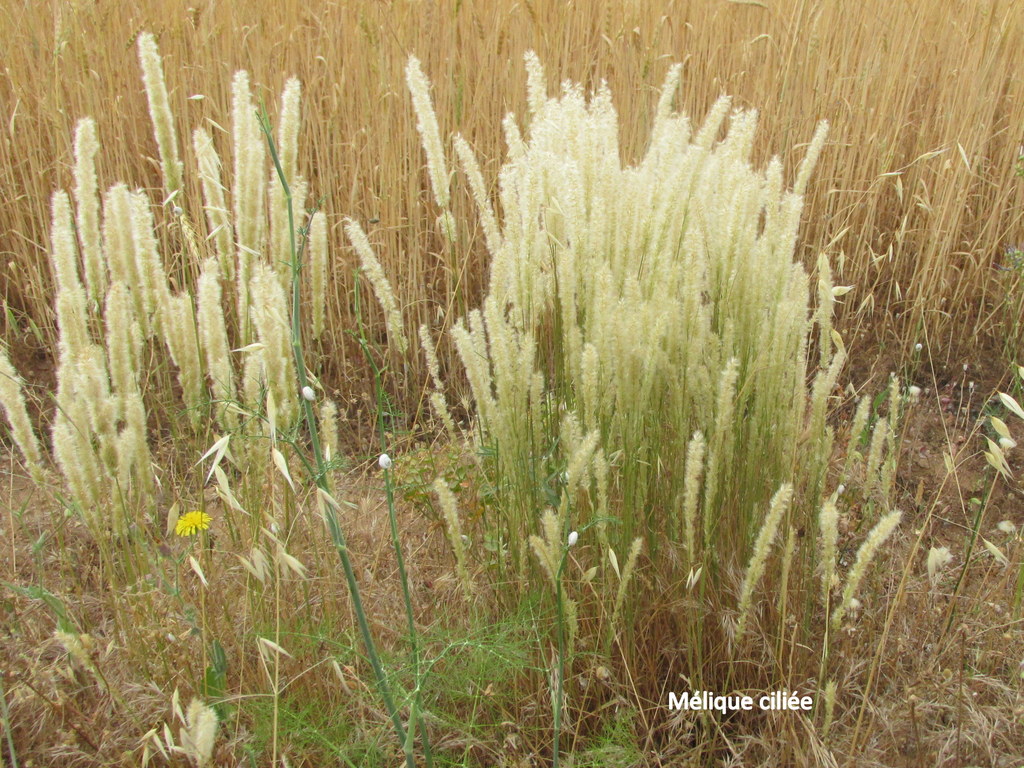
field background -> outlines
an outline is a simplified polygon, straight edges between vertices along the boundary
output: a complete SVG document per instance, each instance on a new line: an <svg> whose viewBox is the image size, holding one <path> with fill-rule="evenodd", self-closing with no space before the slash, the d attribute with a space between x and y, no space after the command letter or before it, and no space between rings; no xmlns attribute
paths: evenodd
<svg viewBox="0 0 1024 768"><path fill-rule="evenodd" d="M480 157L488 185L504 157L501 118L526 112L523 54L533 49L553 81L609 82L621 125L625 164L644 150L659 89L672 62L684 62L678 107L699 121L721 93L760 111L755 166L777 154L786 159L787 183L820 119L832 127L809 187L798 252L813 273L820 252L831 260L835 284L854 286L837 307L836 325L851 353L841 384L857 391L880 391L892 371L925 390L922 411L908 425L899 485L911 508L942 511L930 534L947 544L969 532L984 459L968 448L951 483L941 482L944 450L954 453L978 438L972 420L995 387L1009 388L1012 362L1024 362L1024 9L1016 2L811 2L810 0L566 3L550 0L492 2L8 2L0 9L0 333L26 383L33 416L44 435L53 407L56 337L49 264L50 194L71 186L73 128L78 118L96 118L101 149L97 159L100 189L119 181L160 193L160 163L137 64L136 35L147 30L157 36L179 137L196 126L229 126L231 74L245 68L268 104L275 104L285 80L296 75L302 82L301 169L330 222L328 330L313 353L325 387L342 405L342 440L356 471L375 456L372 378L354 341L354 267L359 263L344 237L341 216L357 218L365 228L400 299L407 328L427 322L438 336L478 303L486 287L486 254L480 232L469 231L456 250L442 239L404 75L407 56L416 54L430 78L442 136L461 132ZM931 658L892 666L867 715L853 706L837 727L835 756L795 748L777 764L1010 765L1023 754L1020 678L1010 659L1020 649L1020 618L1005 613L1014 591L1018 594L1019 538L1011 568L979 562L956 592L973 595L964 624L952 634L941 622L904 616L891 625L883 613L870 626L889 641L887 653L919 654L931 642ZM13 722L34 764L128 764L137 757L139 740L167 707L167 694L119 671L121 697L138 702L139 721L94 723L96 742L109 738L116 751L80 745L87 700L74 711L43 692L11 711L37 713L46 728ZM32 571L63 564L62 587L73 597L76 589L71 564L83 542L67 541L57 561L47 561L33 538L44 526L11 517L3 578L7 583L33 583ZM497 711L529 724L513 744L481 743L494 734L473 734L449 745L481 764L501 764L503 747L526 762L539 753L541 695L525 715L511 682ZM404 428L423 427L428 370L416 348L395 363L388 379ZM18 660L19 676L56 665L41 619L14 597L3 599L29 660ZM641 735L639 754L593 758L599 764L673 764L676 754L645 719L622 727ZM44 501L13 459L5 486L19 516ZM422 572L444 575L446 553L436 530L425 523L409 535L423 542ZM1001 506L989 519L1024 524L1018 485L994 497ZM438 351L457 406L467 395L458 384L458 363L446 343ZM460 180L453 185L453 209L458 221L474 221L473 202ZM331 751L318 752L316 738L292 745L292 764L315 764ZM357 517L354 549L381 557L376 537ZM769 746L799 739L782 724L749 738ZM344 697L317 683L303 690L309 699L342 708ZM365 510L373 506L373 487L353 475L352 496ZM202 217L198 181L186 178L185 208ZM964 680L965 661L992 671L973 690ZM908 588L922 614L928 613L928 581ZM102 604L101 579L84 589L83 601ZM512 655L528 641L496 629ZM174 254L164 254L175 278L189 282ZM365 309L371 328L384 325L375 304ZM357 696L368 721L375 721L370 695ZM866 664L886 645L865 641ZM63 732L67 744L55 750L50 733ZM193 166L192 148L183 141L186 168ZM294 733L317 720L308 712ZM849 407L834 417L840 432ZM463 702L468 723L477 704ZM156 209L158 228L171 217ZM347 613L336 595L335 616Z"/></svg>

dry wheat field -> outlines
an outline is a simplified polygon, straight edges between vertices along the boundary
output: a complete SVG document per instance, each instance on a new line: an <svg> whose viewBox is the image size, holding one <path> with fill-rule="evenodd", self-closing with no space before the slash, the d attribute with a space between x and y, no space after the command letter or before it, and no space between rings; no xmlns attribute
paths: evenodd
<svg viewBox="0 0 1024 768"><path fill-rule="evenodd" d="M1024 248L1024 7L1015 0L684 0L584 2L557 0L254 0L6 0L0 10L0 668L0 766L392 766L613 767L724 766L1016 768L1024 763Z"/></svg>

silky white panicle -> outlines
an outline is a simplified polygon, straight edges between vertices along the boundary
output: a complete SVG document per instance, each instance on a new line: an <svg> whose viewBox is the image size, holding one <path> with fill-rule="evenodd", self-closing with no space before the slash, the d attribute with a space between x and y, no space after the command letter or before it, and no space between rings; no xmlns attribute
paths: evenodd
<svg viewBox="0 0 1024 768"><path fill-rule="evenodd" d="M214 407L215 417L224 430L230 431L238 426L238 413L228 405L237 399L234 369L231 362L229 341L222 302L220 277L221 271L219 259L210 256L203 264L198 283L196 306L199 335L214 400L220 403Z"/></svg>
<svg viewBox="0 0 1024 768"><path fill-rule="evenodd" d="M268 388L273 394L278 409L279 425L285 428L291 425L298 413L298 393L295 388L296 375L291 343L291 328L289 320L289 304L282 285L273 267L259 262L253 265L249 289L252 299L251 313L259 340L264 347L256 353L261 358Z"/></svg>
<svg viewBox="0 0 1024 768"><path fill-rule="evenodd" d="M233 198L235 239L237 246L237 292L238 314L242 342L246 344L250 342L248 319L250 276L254 255L263 251L263 232L265 227L264 204L266 153L251 94L248 74L241 70L235 73L232 86L232 144L234 152Z"/></svg>
<svg viewBox="0 0 1024 768"><path fill-rule="evenodd" d="M185 725L181 731L180 737L182 749L195 763L198 768L204 768L211 764L218 726L218 718L215 710L197 699L193 699L188 707L185 718Z"/></svg>
<svg viewBox="0 0 1024 768"><path fill-rule="evenodd" d="M404 354L407 348L407 343L402 315L390 283L374 253L367 237L359 223L352 219L346 219L345 230L359 258L362 269L365 273L384 312L389 344L394 346L400 354Z"/></svg>
<svg viewBox="0 0 1024 768"><path fill-rule="evenodd" d="M446 210L450 204L449 175L436 114L429 94L430 86L418 60L414 57L410 57L406 67L406 81L412 97L413 105L418 121L417 126L427 158L430 181L438 205Z"/></svg>
<svg viewBox="0 0 1024 768"><path fill-rule="evenodd" d="M947 565L952 561L952 555L948 547L930 547L927 559L927 570L930 581L933 587L938 583L940 572Z"/></svg>
<svg viewBox="0 0 1024 768"><path fill-rule="evenodd" d="M99 204L95 157L99 149L95 121L91 118L84 118L76 124L74 150L75 163L74 168L75 185L73 191L77 211L76 220L82 255L88 297L95 302L101 301L105 295L107 275L103 256L100 233Z"/></svg>
<svg viewBox="0 0 1024 768"><path fill-rule="evenodd" d="M325 399L320 407L319 422L319 437L325 458L328 462L337 457L338 445L338 410L337 405L332 399Z"/></svg>
<svg viewBox="0 0 1024 768"><path fill-rule="evenodd" d="M161 59L154 36L150 33L144 32L138 36L138 53L152 122L161 160L161 167L166 191L169 197L181 190L183 166L179 159L177 142L172 113L170 108Z"/></svg>
<svg viewBox="0 0 1024 768"><path fill-rule="evenodd" d="M870 532L858 551L855 562L848 575L842 598L832 613L831 620L833 631L839 630L843 617L852 604L857 590L866 572L866 568L879 549L892 534L902 518L902 512L897 510L890 513L881 519Z"/></svg>
<svg viewBox="0 0 1024 768"><path fill-rule="evenodd" d="M234 254L232 242L232 223L225 199L221 173L222 164L209 132L202 128L197 128L193 133L193 146L197 160L199 178L203 189L204 205L210 236L214 243L222 275L230 281L234 278Z"/></svg>
<svg viewBox="0 0 1024 768"><path fill-rule="evenodd" d="M320 339L324 332L327 303L326 289L328 276L328 237L326 215L322 212L318 212L312 216L309 225L310 279L310 286L312 317L312 333L313 339Z"/></svg>
<svg viewBox="0 0 1024 768"><path fill-rule="evenodd" d="M459 518L456 499L444 479L439 477L433 482L433 489L438 498L445 520L448 537L456 562L456 568L463 590L464 595L467 599L474 593L473 585L469 575L466 552L467 537L463 535Z"/></svg>
<svg viewBox="0 0 1024 768"><path fill-rule="evenodd" d="M11 362L4 346L0 345L0 405L3 409L11 426L11 435L26 461L35 478L41 478L42 451L31 422L23 392L23 382Z"/></svg>
<svg viewBox="0 0 1024 768"><path fill-rule="evenodd" d="M739 617L737 622L736 637L742 638L751 611L754 588L763 576L768 558L780 523L791 502L793 490L791 485L785 484L776 493L771 501L769 510L755 542L751 559L744 577L738 608Z"/></svg>
<svg viewBox="0 0 1024 768"><path fill-rule="evenodd" d="M57 294L56 302L57 320L60 332L60 349L62 358L72 357L91 343L87 322L86 298L79 276L70 201L66 192L58 191L52 197L52 222L51 226L52 262L56 284Z"/></svg>

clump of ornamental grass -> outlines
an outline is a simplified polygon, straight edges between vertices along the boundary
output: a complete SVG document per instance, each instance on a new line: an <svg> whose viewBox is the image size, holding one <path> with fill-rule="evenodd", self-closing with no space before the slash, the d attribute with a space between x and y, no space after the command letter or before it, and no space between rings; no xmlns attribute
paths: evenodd
<svg viewBox="0 0 1024 768"><path fill-rule="evenodd" d="M795 256L804 193L828 129L821 123L787 187L779 157L757 170L750 162L758 124L756 110L733 110L728 96L719 99L699 126L672 107L681 67L671 67L659 99L647 151L633 166L621 162L618 119L606 85L589 96L571 82L551 98L540 61L531 53L526 55L528 119L523 129L510 114L503 123L509 152L498 174L498 206L492 204L472 149L459 135L453 141L490 253L489 288L481 306L455 325L450 333L468 379L476 416L471 435L498 501L484 523L504 573L529 574L528 541L545 576L555 570L538 542L561 541L571 527L594 527L598 546L589 554L603 573L608 600L601 620L620 644L637 619L636 600L624 602L624 588L635 567L660 584L687 584L694 597L680 609L689 643L686 677L697 686L705 672L718 676L717 656L743 653L750 631L778 632L780 653L788 614L832 610L833 626L840 625L869 561L897 524L899 513L889 513L867 538L837 605L831 605L835 575L835 494L822 509L834 435L827 423L829 403L846 358L842 338L832 329L833 300L850 289L833 285L827 257L819 257L815 282ZM413 59L406 72L441 221L450 216L450 178L425 78ZM867 470L880 500L891 490L892 473L880 456L894 454L895 432L882 430ZM768 613L762 606L768 574L776 573L781 597ZM448 428L441 385L434 375L431 404ZM387 314L394 299L372 279ZM419 333L433 373L429 328ZM628 551L629 575L619 572L618 559ZM824 562L822 581L806 578ZM821 536L797 535L797 530L818 530ZM533 534L543 508L541 536ZM787 544L774 547L780 530Z"/></svg>
<svg viewBox="0 0 1024 768"><path fill-rule="evenodd" d="M170 415L171 423L191 434L204 430L211 418L223 432L264 433L266 420L258 417L270 392L276 407L276 426L286 431L297 427L299 390L291 348L290 254L297 225L275 174L272 178L246 72L234 76L231 140L234 164L231 182L223 178L224 165L209 133L201 127L192 134L197 166L194 170L182 163L160 57L152 34L138 37L139 57L159 154L164 196L161 200L119 182L100 195L95 162L101 147L93 119L85 118L76 127L73 195L56 191L51 204L51 259L56 285L56 313L59 336L57 406L52 435L53 452L73 499L92 529L122 532L135 521L136 510L150 509L155 476L149 449L150 413ZM294 200L305 201L308 186L298 173L299 83L292 78L283 89L278 139L281 169ZM39 467L41 452L25 416L18 376L4 356L0 361L0 395L16 441L30 467ZM305 223L312 268L313 339L323 332L327 272L326 223L322 214ZM186 265L171 271L165 252L179 249Z"/></svg>

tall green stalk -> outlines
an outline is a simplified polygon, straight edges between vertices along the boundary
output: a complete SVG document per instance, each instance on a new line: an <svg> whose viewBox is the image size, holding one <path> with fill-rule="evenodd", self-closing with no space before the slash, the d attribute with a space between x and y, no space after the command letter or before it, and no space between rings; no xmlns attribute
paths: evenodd
<svg viewBox="0 0 1024 768"><path fill-rule="evenodd" d="M382 664L368 623L344 534L338 521L333 503L325 503L324 513L330 534L342 564L364 646L375 676L376 684L390 716L399 743L404 751L406 768L415 768L412 745L395 704L390 684ZM300 288L301 264L300 253L296 243L292 192L283 172L267 113L262 108L257 117L262 131L265 135L278 177L284 192L288 213L292 295L291 342L297 371L299 389L304 390L308 385L302 345ZM300 400L317 471L313 476L318 489L330 499L330 492L327 482L328 470L320 444L312 403L304 397Z"/></svg>
<svg viewBox="0 0 1024 768"><path fill-rule="evenodd" d="M382 381L382 371L374 359L365 333L360 308L358 288L355 297L358 334L356 336L362 351L373 373L377 418L377 429L380 442L381 456L380 465L384 473L386 495L391 537L402 587L413 666L415 684L413 702L414 719L418 720L427 768L432 767L432 756L426 723L421 709L421 661L418 638L404 557L399 537L394 500L394 486L390 461L383 460L387 455L387 444L384 417L384 393Z"/></svg>

